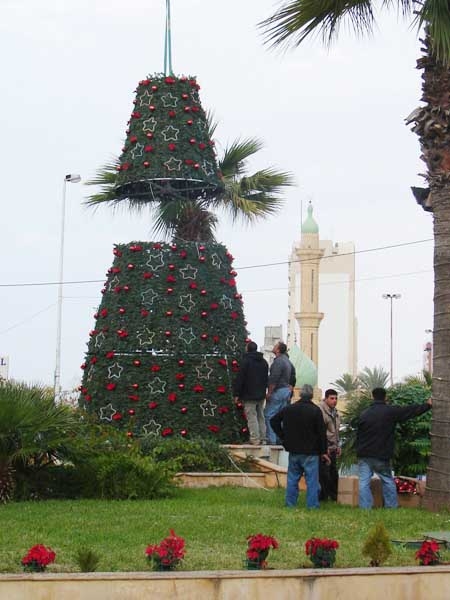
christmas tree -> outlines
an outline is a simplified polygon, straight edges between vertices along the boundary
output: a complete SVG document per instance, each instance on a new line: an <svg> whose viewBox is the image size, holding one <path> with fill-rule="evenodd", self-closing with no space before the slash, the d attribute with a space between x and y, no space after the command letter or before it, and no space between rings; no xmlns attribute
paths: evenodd
<svg viewBox="0 0 450 600"><path fill-rule="evenodd" d="M114 248L115 258L106 283L89 344L84 369L81 402L85 408L98 414L101 421L113 423L130 435L187 436L193 435L212 436L223 442L238 441L246 438L247 430L243 406L232 401L231 381L244 347L247 334L245 327L241 297L236 288L236 274L231 265L233 258L223 245L190 243L135 243L119 245Z"/></svg>

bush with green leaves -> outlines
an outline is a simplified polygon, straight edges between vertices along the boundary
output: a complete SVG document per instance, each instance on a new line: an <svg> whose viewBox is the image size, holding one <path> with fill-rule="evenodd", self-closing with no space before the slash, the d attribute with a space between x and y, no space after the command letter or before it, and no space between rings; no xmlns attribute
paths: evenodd
<svg viewBox="0 0 450 600"><path fill-rule="evenodd" d="M427 413L397 425L395 435L395 451L392 463L394 470L397 474L413 477L425 473L427 468L430 444L431 412ZM342 449L341 463L344 467L357 463L356 450L356 433L358 421L361 414L371 403L371 395L367 392L352 395L347 403L345 411L342 416L343 429L341 433ZM431 396L431 388L425 383L417 382L410 384L397 384L387 390L388 403L401 406L424 403Z"/></svg>
<svg viewBox="0 0 450 600"><path fill-rule="evenodd" d="M219 444L213 440L198 438L189 439L177 438L172 438L163 440L148 436L141 440L141 452L145 455L150 455L156 462L164 462L169 461L176 465L177 470L186 472L190 471L199 472L217 472L235 470L229 458L227 451Z"/></svg>
<svg viewBox="0 0 450 600"><path fill-rule="evenodd" d="M392 549L387 530L383 522L377 522L370 531L362 549L362 554L370 558L370 566L377 567L384 563L392 553Z"/></svg>

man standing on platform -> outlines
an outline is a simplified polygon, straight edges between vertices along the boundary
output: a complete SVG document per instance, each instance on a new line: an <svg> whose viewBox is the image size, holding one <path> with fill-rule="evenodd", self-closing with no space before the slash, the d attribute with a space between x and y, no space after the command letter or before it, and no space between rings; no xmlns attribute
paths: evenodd
<svg viewBox="0 0 450 600"><path fill-rule="evenodd" d="M246 353L241 361L240 368L233 385L233 390L234 400L243 402L247 419L250 435L250 443L255 445L260 444L265 444L266 434L266 430L264 414L264 404L268 381L268 364L261 352L257 352L257 344L251 340L246 347Z"/></svg>
<svg viewBox="0 0 450 600"><path fill-rule="evenodd" d="M327 452L330 462L321 459L319 469L320 489L320 500L328 500L337 501L338 493L338 477L337 458L340 454L339 436L340 416L336 408L338 397L336 390L332 389L328 389L325 393L325 397L319 405L325 422L327 438Z"/></svg>
<svg viewBox="0 0 450 600"><path fill-rule="evenodd" d="M266 398L265 417L267 442L271 445L276 445L278 441L276 435L271 426L270 419L286 406L287 406L290 400L292 388L291 384L292 380L292 371L293 367L287 355L287 346L282 342L278 342L271 351L275 354L275 358L270 368L268 384L268 389Z"/></svg>
<svg viewBox="0 0 450 600"><path fill-rule="evenodd" d="M286 506L291 508L297 505L299 492L298 485L301 478L304 473L307 487L306 498L307 508L319 508L319 458L328 461L325 423L320 408L312 402L313 394L313 387L306 384L301 388L300 400L285 407L271 419L271 425L276 434L281 438L284 447L289 453L289 458L285 502Z"/></svg>

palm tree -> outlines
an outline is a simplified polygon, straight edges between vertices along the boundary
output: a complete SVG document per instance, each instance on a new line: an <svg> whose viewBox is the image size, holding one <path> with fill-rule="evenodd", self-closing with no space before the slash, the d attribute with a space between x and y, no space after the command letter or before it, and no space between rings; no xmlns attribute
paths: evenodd
<svg viewBox="0 0 450 600"><path fill-rule="evenodd" d="M434 254L435 287L434 300L434 339L435 357L433 377L433 409L431 457L427 477L427 491L424 504L433 511L450 506L450 405L447 382L450 365L450 348L448 344L450 333L450 281L448 277L448 266L450 262L450 75L450 3L439 0L385 0L380 3L382 8L395 8L419 27L425 26L425 39L421 40L423 55L418 61L418 68L423 69L422 100L424 104L410 115L407 122L414 123L413 130L419 137L423 159L427 167L426 177L430 189L416 188L413 192L418 202L426 210L433 212L435 245ZM267 41L274 45L288 45L297 46L314 33L320 33L326 43L330 43L337 34L340 25L347 22L359 33L371 33L375 20L374 14L375 2L368 0L353 0L320 2L316 0L288 0L277 12L260 24L267 36Z"/></svg>
<svg viewBox="0 0 450 600"><path fill-rule="evenodd" d="M359 387L359 381L357 377L353 377L350 373L343 373L340 378L339 378L331 384L335 387L343 394L348 394L356 391Z"/></svg>
<svg viewBox="0 0 450 600"><path fill-rule="evenodd" d="M100 186L100 191L88 197L86 204L95 208L106 203L115 207L128 203L130 210L141 211L147 206L154 212L153 231L177 240L209 242L215 241L214 232L219 219L214 212L222 210L235 222L240 218L247 223L252 223L260 218L264 218L277 212L282 203L281 193L285 187L293 185L293 179L290 173L279 171L273 168L263 169L247 176L247 161L263 147L262 142L254 138L233 141L231 145L227 146L218 161L219 168L223 175L225 189L222 193L211 199L183 200L177 197L150 204L141 200L119 199L115 193L118 159L114 159L99 169L95 177L86 184ZM209 120L210 135L214 130L216 125Z"/></svg>
<svg viewBox="0 0 450 600"><path fill-rule="evenodd" d="M62 457L70 444L71 435L77 430L79 419L71 408L63 405L56 405L53 396L53 391L43 387L13 382L5 382L0 385L0 501L5 502L11 498L14 490L14 474L15 470L39 469L49 465Z"/></svg>
<svg viewBox="0 0 450 600"><path fill-rule="evenodd" d="M362 388L370 392L376 388L384 388L387 386L389 379L389 373L385 371L382 367L375 367L372 369L366 367L358 374L358 378Z"/></svg>

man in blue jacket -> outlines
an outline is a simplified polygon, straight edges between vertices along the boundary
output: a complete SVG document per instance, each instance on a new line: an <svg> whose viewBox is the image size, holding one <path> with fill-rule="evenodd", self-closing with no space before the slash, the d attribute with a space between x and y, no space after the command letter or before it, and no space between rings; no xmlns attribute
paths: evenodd
<svg viewBox="0 0 450 600"><path fill-rule="evenodd" d="M357 452L359 472L359 507L365 509L371 509L373 505L373 498L370 487L370 480L374 473L380 477L385 508L397 508L398 504L396 487L392 473L391 459L394 453L394 437L396 424L420 415L432 408L432 398L425 403L408 406L394 406L386 404L386 390L382 388L375 388L372 392L373 402L360 416L357 429Z"/></svg>

